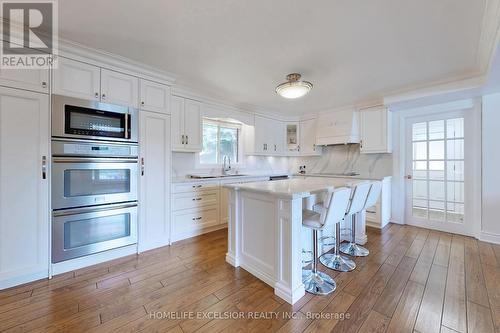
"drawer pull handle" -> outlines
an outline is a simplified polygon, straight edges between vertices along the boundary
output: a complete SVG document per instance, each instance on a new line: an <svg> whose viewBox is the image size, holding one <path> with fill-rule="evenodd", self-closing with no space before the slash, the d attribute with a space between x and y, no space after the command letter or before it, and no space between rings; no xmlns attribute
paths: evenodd
<svg viewBox="0 0 500 333"><path fill-rule="evenodd" d="M200 188L203 186L201 185L193 185L192 188Z"/></svg>
<svg viewBox="0 0 500 333"><path fill-rule="evenodd" d="M193 198L192 201L198 201L202 200L202 198Z"/></svg>
<svg viewBox="0 0 500 333"><path fill-rule="evenodd" d="M203 218L201 217L195 217L197 218L192 218L193 221L197 220L201 220Z"/></svg>
<svg viewBox="0 0 500 333"><path fill-rule="evenodd" d="M370 213L375 214L376 212L377 211L366 210L367 213Z"/></svg>

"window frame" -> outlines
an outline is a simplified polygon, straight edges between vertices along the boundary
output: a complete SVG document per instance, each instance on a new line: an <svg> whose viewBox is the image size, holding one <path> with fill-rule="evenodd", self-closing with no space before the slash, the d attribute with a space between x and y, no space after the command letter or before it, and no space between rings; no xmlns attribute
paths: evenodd
<svg viewBox="0 0 500 333"><path fill-rule="evenodd" d="M217 126L217 152L218 158L222 159L216 163L202 163L200 158L201 150L197 155L196 164L197 168L213 168L222 167L223 163L222 157L220 155L220 127L235 129L237 130L237 138L238 142L237 151L237 161L231 161L231 166L236 166L240 167L244 166L243 159L243 153L242 130L243 128L241 124L228 121L220 120L216 120L208 118L202 118L202 133L204 124L209 124ZM203 145L203 134L202 136L202 147Z"/></svg>

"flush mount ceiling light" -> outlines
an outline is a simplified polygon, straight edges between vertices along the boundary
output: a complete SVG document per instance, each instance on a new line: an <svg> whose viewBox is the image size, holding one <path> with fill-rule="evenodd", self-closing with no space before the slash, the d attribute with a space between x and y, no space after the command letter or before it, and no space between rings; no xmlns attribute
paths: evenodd
<svg viewBox="0 0 500 333"><path fill-rule="evenodd" d="M313 86L311 82L300 80L301 75L297 73L293 73L286 76L287 82L281 84L277 86L275 90L277 94L283 97L288 99L292 99L299 98L307 94L311 90Z"/></svg>

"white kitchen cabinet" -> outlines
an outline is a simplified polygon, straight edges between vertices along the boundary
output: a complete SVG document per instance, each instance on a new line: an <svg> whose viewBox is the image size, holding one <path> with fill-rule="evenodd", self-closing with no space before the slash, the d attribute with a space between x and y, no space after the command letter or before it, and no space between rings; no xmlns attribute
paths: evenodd
<svg viewBox="0 0 500 333"><path fill-rule="evenodd" d="M391 113L386 107L381 106L365 109L360 111L360 129L361 135L360 148L360 152L365 154L374 153L392 153L392 142Z"/></svg>
<svg viewBox="0 0 500 333"><path fill-rule="evenodd" d="M293 156L298 155L300 147L300 126L299 122L288 122L286 123L285 124L285 133L286 137L285 148L287 154Z"/></svg>
<svg viewBox="0 0 500 333"><path fill-rule="evenodd" d="M168 114L170 113L170 107L171 89L169 86L148 80L140 79L140 106L141 110L143 110Z"/></svg>
<svg viewBox="0 0 500 333"><path fill-rule="evenodd" d="M276 156L283 155L285 143L285 126L283 122L270 118L259 116L255 116L255 127L253 137L254 135L254 145L251 153L261 155L265 155Z"/></svg>
<svg viewBox="0 0 500 333"><path fill-rule="evenodd" d="M322 152L322 147L316 145L316 119L311 119L307 120L304 120L299 123L300 128L299 132L300 136L299 145L299 155L304 156L320 155Z"/></svg>
<svg viewBox="0 0 500 333"><path fill-rule="evenodd" d="M49 92L49 69L6 69L0 68L0 85L5 86L22 89L45 93Z"/></svg>
<svg viewBox="0 0 500 333"><path fill-rule="evenodd" d="M271 154L274 155L281 156L279 155L284 155L285 151L285 127L284 122L277 120L273 120L270 125L272 126L272 130L271 131L272 135L272 139Z"/></svg>
<svg viewBox="0 0 500 333"><path fill-rule="evenodd" d="M138 106L138 101L139 79L133 76L105 69L101 69L101 101L106 103L130 106L137 108Z"/></svg>
<svg viewBox="0 0 500 333"><path fill-rule="evenodd" d="M158 113L144 111L140 113L140 177L140 190L139 205L140 209L139 222L139 252L170 244L170 211L171 151L170 116Z"/></svg>
<svg viewBox="0 0 500 333"><path fill-rule="evenodd" d="M48 276L49 262L48 245L49 233L49 156L50 129L49 124L49 95L21 90L0 87L0 273L0 289L42 278Z"/></svg>
<svg viewBox="0 0 500 333"><path fill-rule="evenodd" d="M67 58L59 57L58 68L53 70L53 93L55 94L90 100L97 100L106 103L123 105L138 108L139 81L137 77L121 73L85 63Z"/></svg>
<svg viewBox="0 0 500 333"><path fill-rule="evenodd" d="M101 89L100 84L100 68L89 64L62 57L59 57L58 62L58 67L53 70L53 93L55 94L68 96L90 100L100 100L100 93Z"/></svg>
<svg viewBox="0 0 500 333"><path fill-rule="evenodd" d="M176 96L172 96L171 101L172 125L172 148L174 151L193 152L198 152L202 150L202 130L201 107L201 103L196 101L191 100Z"/></svg>

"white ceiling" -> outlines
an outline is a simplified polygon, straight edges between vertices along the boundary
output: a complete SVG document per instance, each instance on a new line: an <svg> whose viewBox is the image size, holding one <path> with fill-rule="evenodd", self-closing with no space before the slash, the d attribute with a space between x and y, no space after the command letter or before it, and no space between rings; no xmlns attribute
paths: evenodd
<svg viewBox="0 0 500 333"><path fill-rule="evenodd" d="M418 86L469 76L478 72L477 52L485 0L328 0L320 1L280 0L202 0L198 1L178 0L120 0L65 0L59 2L59 24L61 37L95 48L114 53L179 75L178 83L240 105L252 105L290 115L355 104L381 99L385 94ZM312 92L304 98L292 101L282 99L275 94L274 89L291 72L303 73L303 78L315 84Z"/></svg>

